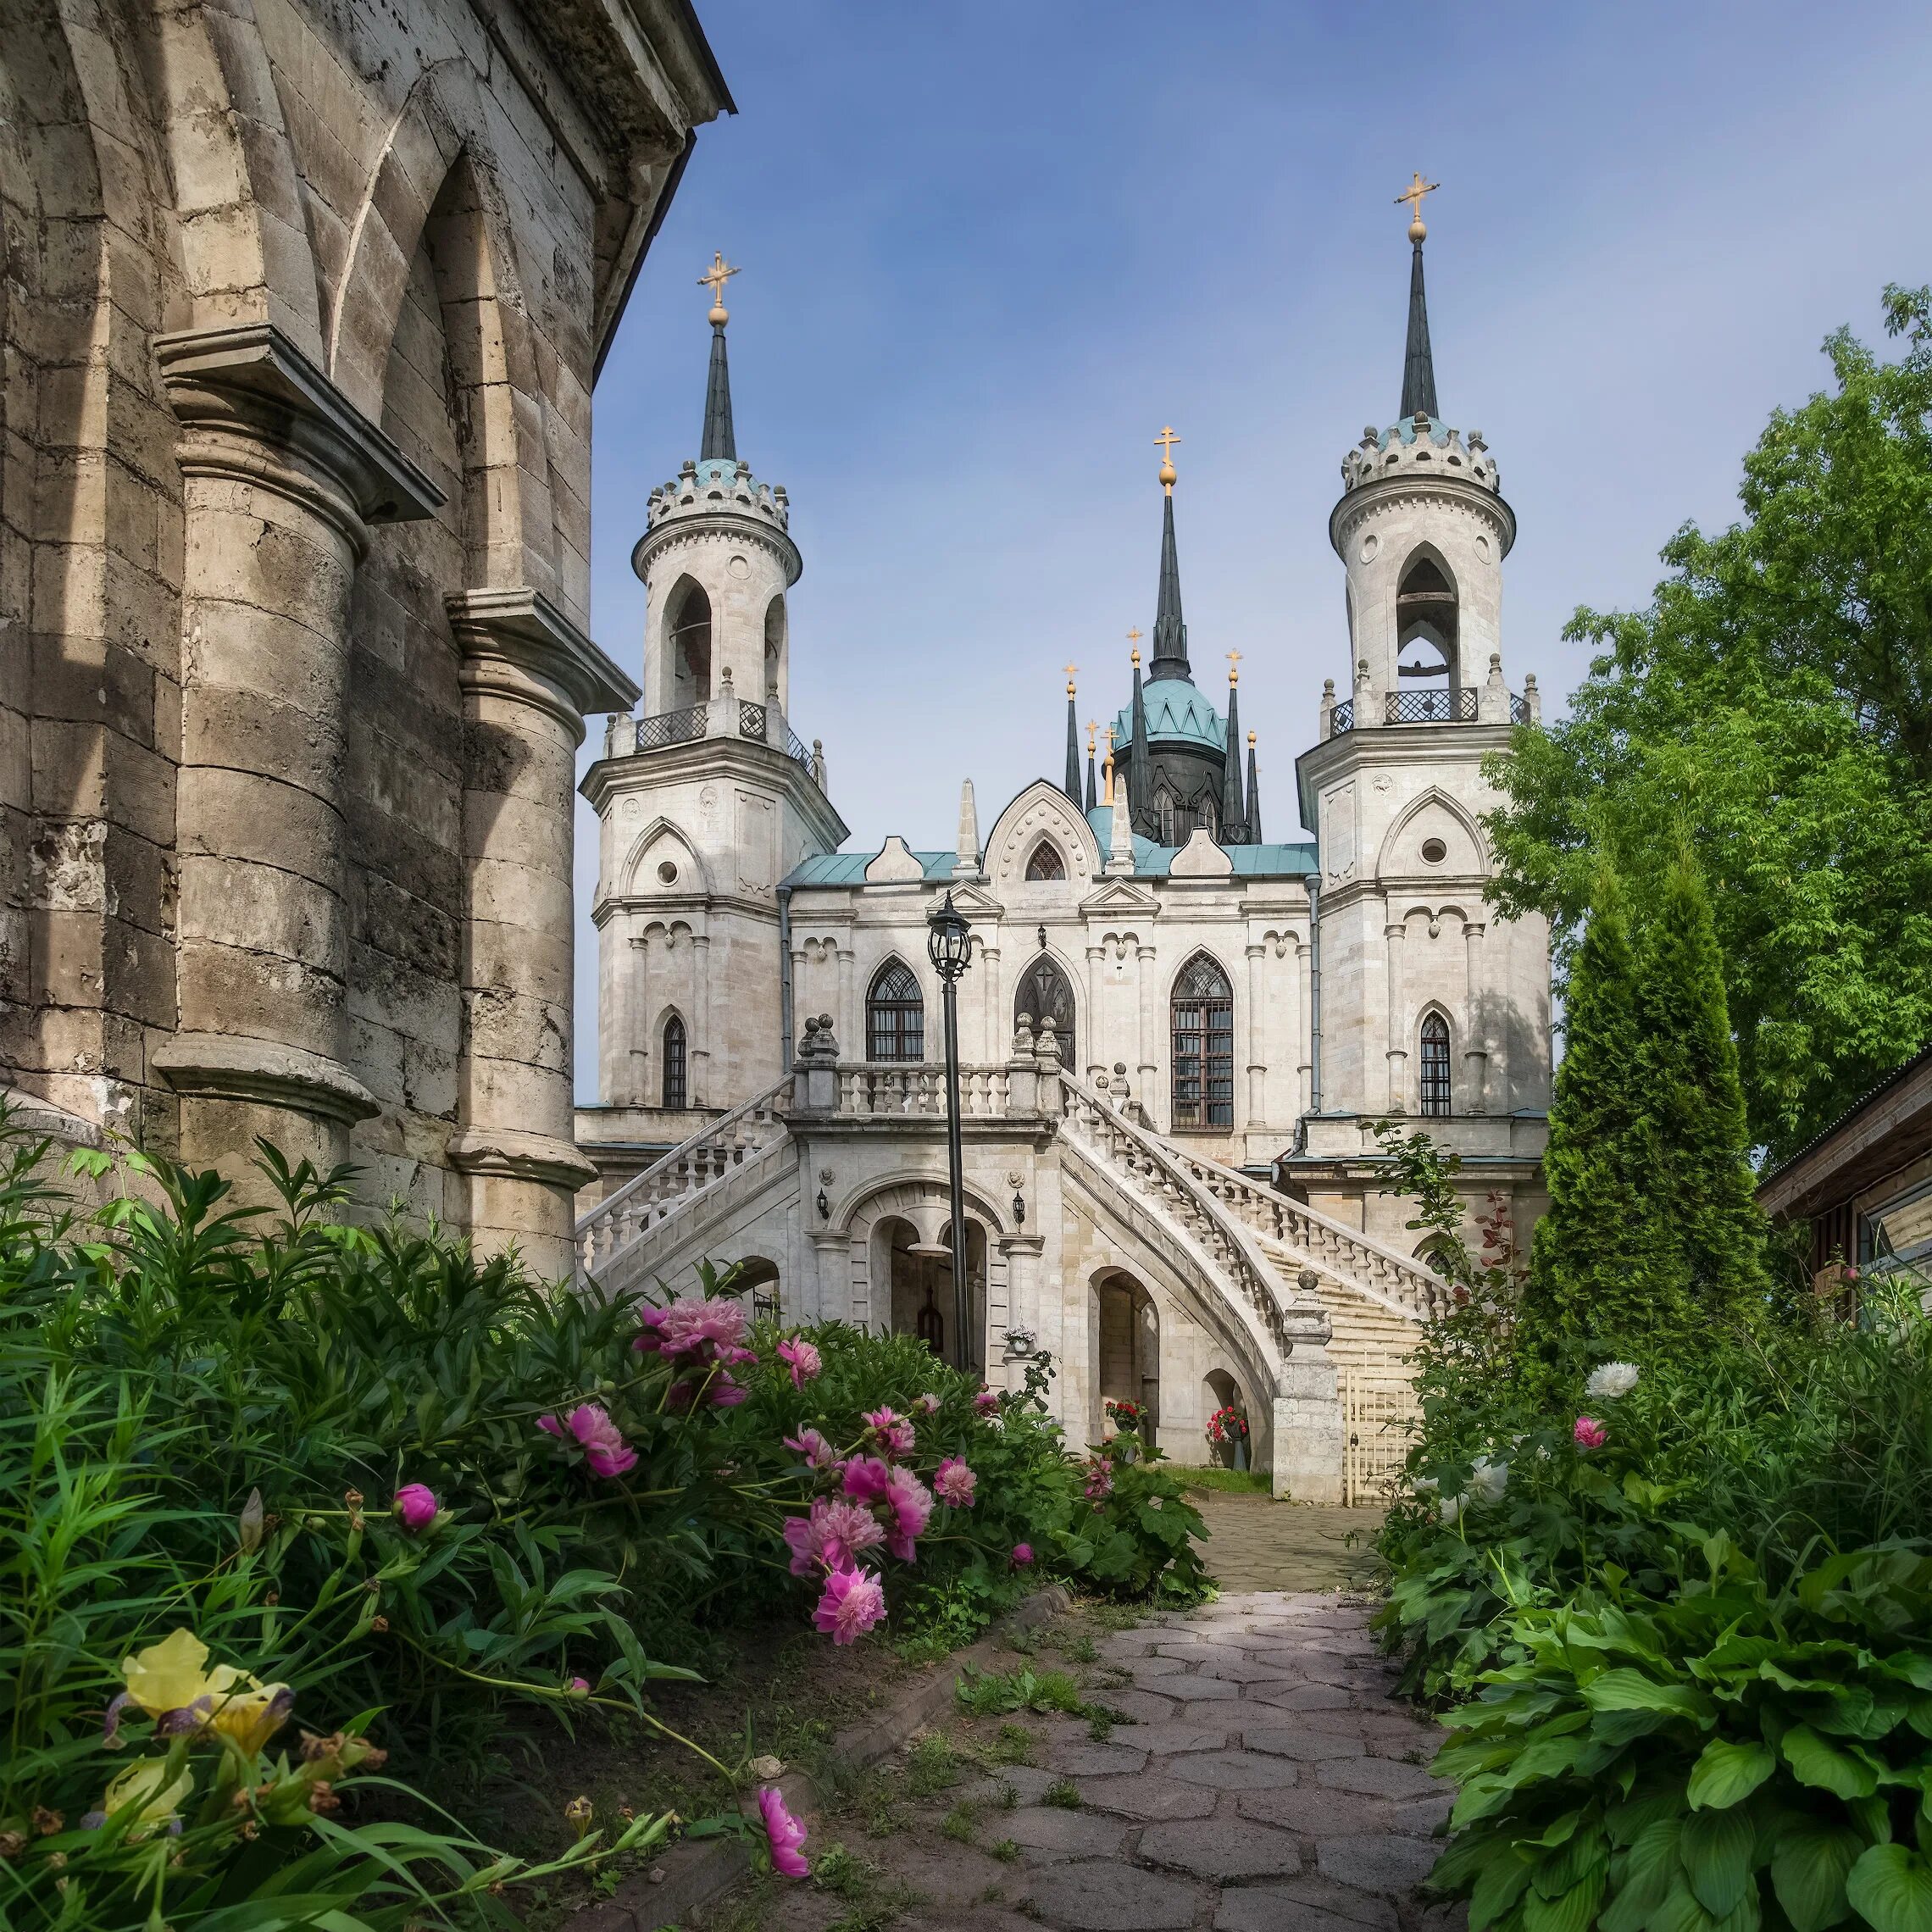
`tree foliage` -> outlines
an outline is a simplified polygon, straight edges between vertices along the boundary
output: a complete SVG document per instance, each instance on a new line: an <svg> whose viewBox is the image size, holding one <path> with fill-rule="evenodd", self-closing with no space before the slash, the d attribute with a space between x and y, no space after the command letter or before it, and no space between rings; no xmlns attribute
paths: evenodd
<svg viewBox="0 0 1932 1932"><path fill-rule="evenodd" d="M1637 886L1668 871L1685 826L1709 880L1752 1138L1777 1157L1801 1144L1932 1035L1932 291L1892 288L1885 292L1887 332L1907 340L1903 358L1887 363L1844 330L1826 341L1835 386L1773 419L1744 464L1741 521L1713 537L1686 524L1661 553L1669 572L1642 612L1578 611L1565 635L1602 647L1566 719L1546 732L1524 730L1492 773L1510 802L1491 823L1502 869L1495 896L1504 912L1540 910L1556 922L1563 964L1574 954L1599 852L1607 852Z"/></svg>

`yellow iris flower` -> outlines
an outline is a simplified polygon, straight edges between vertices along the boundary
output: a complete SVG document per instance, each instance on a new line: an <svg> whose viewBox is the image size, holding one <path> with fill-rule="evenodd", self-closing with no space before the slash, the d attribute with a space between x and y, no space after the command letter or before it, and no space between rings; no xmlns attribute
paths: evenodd
<svg viewBox="0 0 1932 1932"><path fill-rule="evenodd" d="M208 1647L187 1629L179 1629L160 1642L123 1660L122 1671L128 1696L152 1718L197 1707L203 1721L251 1756L260 1752L287 1718L286 1685L263 1685L251 1674L224 1663L207 1669Z"/></svg>
<svg viewBox="0 0 1932 1932"><path fill-rule="evenodd" d="M185 1768L170 1779L166 1759L150 1759L128 1765L108 1785L101 1809L108 1818L133 1803L141 1806L129 1828L128 1836L143 1835L156 1826L167 1824L176 1816L180 1804L193 1791L193 1774Z"/></svg>

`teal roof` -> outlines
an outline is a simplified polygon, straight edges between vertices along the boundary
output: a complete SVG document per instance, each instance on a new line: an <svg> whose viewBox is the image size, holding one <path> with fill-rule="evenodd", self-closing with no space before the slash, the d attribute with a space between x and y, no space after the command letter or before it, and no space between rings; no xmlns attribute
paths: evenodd
<svg viewBox="0 0 1932 1932"><path fill-rule="evenodd" d="M864 886L866 869L880 855L877 850L815 855L805 858L781 883L791 887L814 886ZM921 864L925 880L950 879L958 858L954 850L941 852L922 852L913 854Z"/></svg>
<svg viewBox="0 0 1932 1932"><path fill-rule="evenodd" d="M1225 748L1225 728L1221 716L1196 686L1185 680L1174 679L1149 682L1142 688L1150 742L1177 740L1198 743L1219 752ZM1115 722L1117 755L1131 740L1132 712L1130 704L1119 712Z"/></svg>

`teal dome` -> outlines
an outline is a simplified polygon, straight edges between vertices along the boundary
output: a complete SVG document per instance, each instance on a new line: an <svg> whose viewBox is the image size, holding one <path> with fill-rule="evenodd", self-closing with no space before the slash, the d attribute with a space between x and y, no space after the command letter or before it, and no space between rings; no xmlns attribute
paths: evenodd
<svg viewBox="0 0 1932 1932"><path fill-rule="evenodd" d="M1197 744L1221 753L1225 748L1225 730L1223 719L1196 686L1183 679L1152 681L1142 688L1150 743L1177 741ZM1132 713L1130 704L1118 714L1115 724L1117 749L1125 747L1131 740Z"/></svg>

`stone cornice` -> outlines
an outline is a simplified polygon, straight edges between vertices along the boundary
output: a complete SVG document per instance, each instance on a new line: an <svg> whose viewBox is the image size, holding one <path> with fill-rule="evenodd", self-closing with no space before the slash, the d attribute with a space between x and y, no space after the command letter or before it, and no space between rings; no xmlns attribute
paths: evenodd
<svg viewBox="0 0 1932 1932"><path fill-rule="evenodd" d="M178 458L185 473L233 476L274 490L330 519L360 551L366 541L364 527L430 517L446 502L442 491L274 323L253 320L158 336L153 346L169 404L184 428Z"/></svg>
<svg viewBox="0 0 1932 1932"><path fill-rule="evenodd" d="M469 589L448 595L445 604L461 661L460 676L465 691L484 692L534 705L564 724L581 743L586 713L627 711L641 695L640 688L624 670L541 593L529 587Z"/></svg>
<svg viewBox="0 0 1932 1932"><path fill-rule="evenodd" d="M1329 521L1330 540L1338 556L1345 556L1348 536L1366 519L1403 502L1423 501L1452 504L1490 524L1499 534L1499 556L1507 557L1514 542L1517 525L1513 510L1502 497L1475 483L1446 475L1424 475L1408 473L1364 483L1348 491L1334 505Z"/></svg>
<svg viewBox="0 0 1932 1932"><path fill-rule="evenodd" d="M807 769L789 754L759 740L721 735L692 739L641 753L633 752L597 759L586 772L578 789L602 816L613 799L625 792L676 782L701 782L706 779L744 777L775 786L804 819L820 849L836 852L851 831Z"/></svg>
<svg viewBox="0 0 1932 1932"><path fill-rule="evenodd" d="M536 1181L578 1190L597 1178L597 1166L571 1141L539 1133L514 1129L464 1126L451 1133L445 1149L452 1167L464 1174Z"/></svg>
<svg viewBox="0 0 1932 1932"><path fill-rule="evenodd" d="M777 558L786 573L787 586L795 586L802 575L802 556L786 532L741 513L722 508L698 508L666 520L645 531L634 547L630 560L634 574L642 581L654 558L683 541L724 536L763 547Z"/></svg>
<svg viewBox="0 0 1932 1932"><path fill-rule="evenodd" d="M380 1113L380 1103L364 1085L339 1063L307 1051L248 1036L187 1032L175 1035L151 1052L147 1064L180 1094L297 1110L350 1125Z"/></svg>

